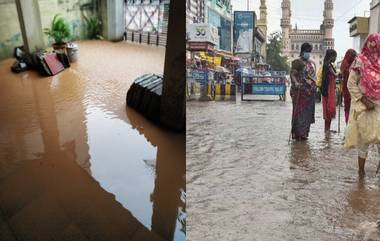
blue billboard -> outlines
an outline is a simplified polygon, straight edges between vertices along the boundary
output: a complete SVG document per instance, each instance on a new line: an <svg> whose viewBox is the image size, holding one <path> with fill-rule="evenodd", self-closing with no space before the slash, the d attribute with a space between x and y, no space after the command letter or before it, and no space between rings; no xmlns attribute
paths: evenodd
<svg viewBox="0 0 380 241"><path fill-rule="evenodd" d="M254 49L253 47L254 39L254 30L255 26L256 16L255 12L251 11L234 11L234 28L233 33L234 53L252 53Z"/></svg>

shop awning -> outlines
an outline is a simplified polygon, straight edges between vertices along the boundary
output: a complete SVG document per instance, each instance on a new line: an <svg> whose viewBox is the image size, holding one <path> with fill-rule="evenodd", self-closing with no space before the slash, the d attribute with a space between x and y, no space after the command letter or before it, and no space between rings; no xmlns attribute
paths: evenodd
<svg viewBox="0 0 380 241"><path fill-rule="evenodd" d="M222 57L216 56L211 56L209 55L205 52L201 52L200 51L199 56L202 60L206 60L208 62L213 64L217 66L220 66L222 61Z"/></svg>
<svg viewBox="0 0 380 241"><path fill-rule="evenodd" d="M218 72L231 73L230 70L229 70L226 68L222 66L216 66L215 70Z"/></svg>
<svg viewBox="0 0 380 241"><path fill-rule="evenodd" d="M222 57L226 59L232 60L235 56L231 53L226 51L220 50L215 50L215 52L216 54L221 56Z"/></svg>

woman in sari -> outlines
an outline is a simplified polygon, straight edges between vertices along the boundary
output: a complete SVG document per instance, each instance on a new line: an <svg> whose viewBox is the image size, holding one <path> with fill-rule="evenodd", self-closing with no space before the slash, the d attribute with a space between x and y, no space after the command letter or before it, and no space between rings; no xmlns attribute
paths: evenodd
<svg viewBox="0 0 380 241"><path fill-rule="evenodd" d="M298 141L307 140L309 133L311 124L315 122L315 95L316 91L315 78L315 64L310 59L310 55L313 47L308 43L304 43L301 48L300 58L293 61L290 73L291 83L291 87L290 92L293 104L292 123L292 138Z"/></svg>
<svg viewBox="0 0 380 241"><path fill-rule="evenodd" d="M322 78L321 93L322 97L323 117L325 121L325 132L330 132L331 123L332 119L334 119L336 115L336 79L337 75L336 70L333 65L336 60L337 55L336 51L332 49L328 49L324 58L323 65L322 74Z"/></svg>
<svg viewBox="0 0 380 241"><path fill-rule="evenodd" d="M356 147L358 150L358 156L359 176L364 176L365 172L364 168L369 146L373 144L377 145L379 151L380 143L380 34L375 33L369 35L365 42L361 53L355 60L351 66L347 87L351 95L351 106L350 115L346 132L345 145L347 147Z"/></svg>
<svg viewBox="0 0 380 241"><path fill-rule="evenodd" d="M342 94L344 102L345 119L346 125L348 122L350 109L351 103L351 97L347 87L347 85L349 74L349 70L351 65L355 59L357 55L356 51L353 49L349 49L345 54L345 55L340 68L340 72L342 76L343 83L342 88Z"/></svg>

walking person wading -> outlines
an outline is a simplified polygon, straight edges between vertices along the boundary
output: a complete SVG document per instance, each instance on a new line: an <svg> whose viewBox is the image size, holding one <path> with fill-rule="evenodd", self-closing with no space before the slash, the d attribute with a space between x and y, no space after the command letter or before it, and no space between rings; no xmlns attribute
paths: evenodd
<svg viewBox="0 0 380 241"><path fill-rule="evenodd" d="M356 51L353 49L348 49L346 53L343 60L340 68L343 81L342 89L342 93L344 101L345 121L347 125L348 122L350 109L351 103L351 96L348 90L347 85L349 75L350 71L350 67L357 55Z"/></svg>
<svg viewBox="0 0 380 241"><path fill-rule="evenodd" d="M363 46L362 53L356 58L351 67L350 73L347 86L351 96L351 106L350 115L346 132L345 145L347 147L356 147L358 150L358 157L359 175L364 177L365 171L365 163L368 153L369 145L376 144L380 152L380 135L380 35L376 33L368 36Z"/></svg>
<svg viewBox="0 0 380 241"><path fill-rule="evenodd" d="M333 65L336 60L337 55L336 51L332 49L328 49L324 58L323 64L322 75L322 80L321 91L322 99L323 113L323 117L325 121L325 132L330 132L331 123L332 119L334 119L336 115L336 82L337 74L336 70Z"/></svg>
<svg viewBox="0 0 380 241"><path fill-rule="evenodd" d="M292 138L298 141L302 141L307 139L309 134L311 124L315 122L315 95L316 91L315 76L315 64L310 59L312 47L309 43L302 43L301 49L300 58L293 61L292 64L290 73L291 83L290 94L292 98L293 105L292 122L292 128L291 130Z"/></svg>

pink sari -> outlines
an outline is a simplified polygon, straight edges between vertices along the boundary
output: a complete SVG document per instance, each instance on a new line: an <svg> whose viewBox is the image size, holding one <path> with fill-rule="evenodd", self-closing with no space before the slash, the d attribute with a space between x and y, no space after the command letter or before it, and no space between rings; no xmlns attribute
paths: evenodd
<svg viewBox="0 0 380 241"><path fill-rule="evenodd" d="M380 100L380 34L375 33L369 35L366 40L363 47L362 52L356 59L351 68L353 70L359 73L361 77L360 82L360 86L362 90L364 95L368 97L376 100Z"/></svg>

